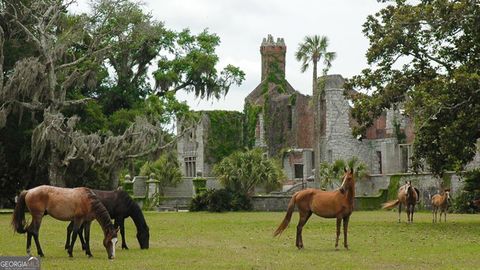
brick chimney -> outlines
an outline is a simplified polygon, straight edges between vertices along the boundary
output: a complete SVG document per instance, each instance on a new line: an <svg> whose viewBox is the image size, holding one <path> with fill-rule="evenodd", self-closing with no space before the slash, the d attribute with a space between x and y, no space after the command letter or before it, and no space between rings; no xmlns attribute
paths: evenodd
<svg viewBox="0 0 480 270"><path fill-rule="evenodd" d="M267 38L264 38L260 47L261 56L262 60L262 72L261 81L263 81L267 76L269 72L269 68L271 67L272 63L277 63L281 71L283 72L282 77L285 77L285 64L286 46L283 38L277 38L276 43L270 33Z"/></svg>

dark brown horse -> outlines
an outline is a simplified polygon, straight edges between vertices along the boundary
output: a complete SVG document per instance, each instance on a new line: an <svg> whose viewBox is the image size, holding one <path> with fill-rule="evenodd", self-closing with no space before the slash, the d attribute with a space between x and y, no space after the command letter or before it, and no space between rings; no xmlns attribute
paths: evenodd
<svg viewBox="0 0 480 270"><path fill-rule="evenodd" d="M432 210L433 219L433 223L437 222L437 213L439 209L440 211L440 223L441 221L441 216L443 212L444 214L444 220L446 223L446 216L448 208L450 201L450 191L451 190L447 189L441 194L436 194L431 198Z"/></svg>
<svg viewBox="0 0 480 270"><path fill-rule="evenodd" d="M398 205L398 211L399 215L398 222L401 222L401 210L403 204L406 208L407 216L408 223L413 223L413 216L416 204L419 200L419 194L420 194L418 189L412 186L411 181L406 181L404 185L399 188L398 195L398 199L387 202L381 205L383 209L390 209Z"/></svg>
<svg viewBox="0 0 480 270"><path fill-rule="evenodd" d="M74 221L74 230L72 238L72 242L68 250L69 257L73 256L72 252L79 228L85 222L90 222L95 218L101 226L104 233L104 237L103 244L106 249L109 259L113 259L115 255L115 245L117 241L117 235L118 229L115 228L106 209L93 192L87 188L77 188L69 189L43 185L29 190L24 191L19 195L17 204L13 214L12 225L15 231L19 233L27 233L27 254L30 254L31 240L33 235L39 256L43 257L44 255L39 242L39 231L43 216L47 213L56 219L64 221ZM25 210L31 213L32 219L31 223L27 226L25 218ZM86 255L91 256L88 242L87 242ZM89 229L86 233L89 233Z"/></svg>
<svg viewBox="0 0 480 270"><path fill-rule="evenodd" d="M480 199L475 199L477 200L473 200L471 203L472 205L478 208L480 208Z"/></svg>
<svg viewBox="0 0 480 270"><path fill-rule="evenodd" d="M347 171L346 169L341 187L334 191L325 191L314 189L308 189L297 192L293 195L288 205L286 216L275 232L274 236L281 234L287 227L290 221L293 212L296 204L299 212L299 222L297 226L296 245L298 249L303 249L302 231L303 227L306 223L313 213L324 218L336 218L336 239L335 248L338 249L338 244L341 224L343 219L344 243L344 247L348 249L347 235L349 219L354 207L355 185L353 170Z"/></svg>
<svg viewBox="0 0 480 270"><path fill-rule="evenodd" d="M149 228L146 223L144 216L141 209L137 203L131 198L127 192L120 190L110 191L92 190L106 208L111 218L115 220L115 226L119 226L122 239L122 249L128 249L125 238L125 233L124 220L129 217L131 217L137 229L137 239L141 249L149 249ZM70 238L73 228L73 222L67 227L67 238L65 248L66 250L70 245ZM82 235L82 231L85 231L84 227L90 224L86 224L79 229L79 237L81 241L83 250L85 248L85 241Z"/></svg>

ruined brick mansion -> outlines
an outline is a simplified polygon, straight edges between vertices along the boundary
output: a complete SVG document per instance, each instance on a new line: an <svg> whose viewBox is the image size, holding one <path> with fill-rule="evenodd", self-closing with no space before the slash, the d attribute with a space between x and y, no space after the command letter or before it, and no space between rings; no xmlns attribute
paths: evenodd
<svg viewBox="0 0 480 270"><path fill-rule="evenodd" d="M234 135L224 139L245 143L238 145L238 149L245 147L262 147L269 155L281 158L285 172L290 180L313 178L314 170L323 161L331 162L337 159L348 159L355 155L368 166L370 175L404 172L408 171L411 152L411 143L414 139L411 123L399 111L387 110L361 138L352 137L352 127L356 124L350 115L351 106L344 96L344 80L341 75L329 75L324 78L324 96L313 92L312 96L300 94L288 81L285 76L285 56L287 48L283 39L279 38L275 41L270 34L260 45L261 60L261 82L245 99L245 107L243 115L243 122ZM214 128L208 112L204 112L201 121L190 135L179 141L177 148L180 162L185 176L194 178L200 172L205 176L211 176L212 163L220 161L208 157L209 144L221 144L226 142L211 140L209 130ZM324 130L315 132L314 120L317 115L319 121L324 121ZM399 143L397 136L399 132L404 134L403 143ZM223 112L225 116L242 114L238 112ZM326 99L319 101L321 95Z"/></svg>

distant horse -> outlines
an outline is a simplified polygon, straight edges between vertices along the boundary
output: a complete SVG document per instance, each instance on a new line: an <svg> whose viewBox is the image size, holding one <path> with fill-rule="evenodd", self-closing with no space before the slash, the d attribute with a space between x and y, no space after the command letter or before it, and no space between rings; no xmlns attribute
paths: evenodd
<svg viewBox="0 0 480 270"><path fill-rule="evenodd" d="M140 245L141 249L149 249L149 229L141 209L136 202L134 202L127 192L121 190L109 191L93 190L93 191L106 208L111 218L115 219L115 226L119 226L122 239L122 249L128 249L125 239L125 233L124 220L130 216L133 220L137 230L137 239ZM65 246L65 250L69 247L70 237L73 227L73 222L71 222L67 229L67 238ZM83 239L82 232L85 226L82 226L79 231L79 237L82 244L82 248L85 248L85 240Z"/></svg>
<svg viewBox="0 0 480 270"><path fill-rule="evenodd" d="M480 208L480 199L476 199L478 200L473 200L471 204L475 206L476 207Z"/></svg>
<svg viewBox="0 0 480 270"><path fill-rule="evenodd" d="M444 214L444 220L446 223L446 217L447 211L450 201L449 189L447 189L441 194L437 194L433 196L432 195L431 201L432 207L433 223L437 222L437 213L439 209L440 211L440 221L441 223L441 219L442 211Z"/></svg>
<svg viewBox="0 0 480 270"><path fill-rule="evenodd" d="M12 225L15 231L19 233L27 233L27 245L26 250L28 255L30 255L31 240L33 235L39 256L45 256L39 242L39 231L43 216L47 213L54 218L64 221L74 221L72 242L68 249L69 256L72 257L73 248L80 225L86 222L91 222L94 218L98 221L102 228L104 235L103 245L106 249L109 259L115 258L115 245L117 241L117 235L118 229L115 228L106 209L93 192L87 188L76 188L70 189L44 185L28 190L24 191L19 195L17 204L13 214ZM25 218L25 210L31 213L32 219L31 223L27 226ZM87 241L86 252L87 256L92 256L89 246L89 241ZM89 235L89 227L85 232Z"/></svg>
<svg viewBox="0 0 480 270"><path fill-rule="evenodd" d="M308 189L296 192L292 197L288 205L286 216L275 232L274 236L281 234L287 227L291 219L292 214L296 205L299 212L299 222L297 226L296 245L298 249L303 249L302 231L303 227L314 212L318 216L329 218L336 218L336 239L335 248L338 249L338 244L340 232L340 227L343 219L344 243L344 247L348 249L347 235L349 219L354 207L355 185L353 170L347 171L346 169L341 187L334 191L325 191L314 189Z"/></svg>
<svg viewBox="0 0 480 270"><path fill-rule="evenodd" d="M381 205L383 209L390 209L398 205L398 211L399 215L398 222L401 222L400 215L401 217L401 213L402 203L406 207L408 223L413 223L413 216L416 204L419 200L419 194L420 194L418 189L412 186L411 181L406 181L405 185L400 187L398 193L398 199L387 202Z"/></svg>

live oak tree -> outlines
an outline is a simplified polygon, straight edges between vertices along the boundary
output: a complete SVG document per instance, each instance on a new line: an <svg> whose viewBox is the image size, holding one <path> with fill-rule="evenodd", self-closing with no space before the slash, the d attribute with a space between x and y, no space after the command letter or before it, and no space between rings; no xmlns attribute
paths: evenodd
<svg viewBox="0 0 480 270"><path fill-rule="evenodd" d="M425 0L412 2L403 0L385 1L388 5L377 13L368 17L363 27L363 31L370 41L370 46L366 55L370 68L364 69L361 74L352 78L349 83L350 88L368 90L370 95L352 95L354 106L352 114L361 126L353 131L357 134L362 134L385 109L403 107L407 116L413 120L415 134L413 164L415 169L421 169L425 162L433 173L440 175L447 170L461 170L475 155L477 140L480 136L480 49L480 3L474 0L442 1Z"/></svg>
<svg viewBox="0 0 480 270"><path fill-rule="evenodd" d="M175 99L175 92L181 89L194 93L200 97L218 97L226 93L232 84L241 84L245 75L237 67L229 66L221 72L216 71L218 60L215 50L219 43L218 37L205 31L197 36L185 31L177 33L164 28L163 24L143 13L139 5L125 0L95 0L90 14L70 14L67 9L73 1L48 0L38 1L24 0L20 1L0 0L0 9L0 131L10 136L19 130L24 138L32 138L28 148L2 140L1 150L6 157L11 153L31 151L22 155L31 163L18 170L16 178L23 178L22 171L30 171L31 185L44 181L64 187L70 177L81 177L92 168L101 168L111 180L111 186L115 186L118 172L127 160L143 157L150 158L156 157L164 149L174 144L176 138L166 131L165 126L174 118L187 115L188 107ZM157 82L163 82L160 87L149 86L148 71L157 60L156 74L163 72L166 65L175 66L176 80L165 80L156 75ZM135 109L134 117L114 134L108 127L110 117L114 117L117 111ZM197 57L185 58L181 65L169 64L192 54ZM22 188L29 183L15 185L16 189ZM12 161L8 167L17 166ZM87 116L82 120L79 115Z"/></svg>

